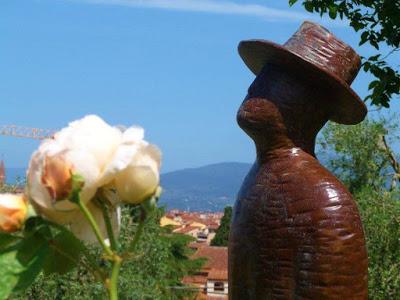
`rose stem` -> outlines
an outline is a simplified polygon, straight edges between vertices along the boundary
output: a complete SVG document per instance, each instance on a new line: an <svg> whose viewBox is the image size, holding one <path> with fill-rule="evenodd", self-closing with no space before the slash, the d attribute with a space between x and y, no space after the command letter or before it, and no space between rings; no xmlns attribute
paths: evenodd
<svg viewBox="0 0 400 300"><path fill-rule="evenodd" d="M115 251L118 249L118 245L116 240L115 237L108 211L108 209L104 202L103 203L102 199L98 199L98 203L100 204L102 210L103 216L105 223L107 231L108 236L110 241L111 248L114 252Z"/></svg>

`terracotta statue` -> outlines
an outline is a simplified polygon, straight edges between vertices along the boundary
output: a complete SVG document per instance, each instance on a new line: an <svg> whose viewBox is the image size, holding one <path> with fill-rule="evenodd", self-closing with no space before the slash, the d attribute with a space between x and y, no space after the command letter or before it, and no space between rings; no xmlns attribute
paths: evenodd
<svg viewBox="0 0 400 300"><path fill-rule="evenodd" d="M283 46L264 40L242 41L239 45L239 53L245 63L256 76L237 114L238 125L255 141L257 156L256 161L243 183L234 209L229 242L229 290L230 300L265 299L367 299L367 255L362 225L357 207L351 195L341 182L317 161L314 152L316 135L328 120L344 124L356 124L363 120L367 112L365 105L350 87L360 68L360 59L353 49L338 39L322 26L306 21L300 28Z"/></svg>

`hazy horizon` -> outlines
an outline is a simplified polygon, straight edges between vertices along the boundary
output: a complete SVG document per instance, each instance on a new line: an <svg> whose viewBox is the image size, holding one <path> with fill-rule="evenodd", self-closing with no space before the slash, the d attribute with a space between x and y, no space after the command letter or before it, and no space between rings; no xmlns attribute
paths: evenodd
<svg viewBox="0 0 400 300"><path fill-rule="evenodd" d="M6 183L9 184L13 184L15 183L17 178L20 177L21 179L25 177L25 173L27 169L27 165L26 167L8 167L5 161L6 179ZM247 164L251 165L253 163L247 162L243 162L228 161L224 162L217 162L209 164L203 165L184 168L175 169L167 172L162 172L161 175L189 169L195 169L214 165L230 163Z"/></svg>

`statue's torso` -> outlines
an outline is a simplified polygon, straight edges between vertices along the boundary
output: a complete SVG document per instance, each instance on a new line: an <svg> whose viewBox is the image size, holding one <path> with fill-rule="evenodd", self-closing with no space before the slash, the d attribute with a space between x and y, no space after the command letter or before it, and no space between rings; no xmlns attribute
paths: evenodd
<svg viewBox="0 0 400 300"><path fill-rule="evenodd" d="M351 196L344 186L332 175L312 156L296 148L293 152L275 156L255 164L243 183L234 210L231 228L229 256L230 264L230 289L231 299L366 299L366 280L367 258L362 227L357 208ZM349 263L353 266L350 270Z"/></svg>

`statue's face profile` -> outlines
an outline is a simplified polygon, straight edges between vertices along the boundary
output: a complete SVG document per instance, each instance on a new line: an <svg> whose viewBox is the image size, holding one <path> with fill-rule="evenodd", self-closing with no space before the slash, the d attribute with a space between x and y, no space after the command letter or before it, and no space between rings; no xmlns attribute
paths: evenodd
<svg viewBox="0 0 400 300"><path fill-rule="evenodd" d="M291 93L289 80L285 74L275 66L266 66L249 87L247 95L241 105L237 115L237 120L240 127L255 140L262 134L264 136L271 136L284 135L286 131L285 113L282 110L283 106L296 106L295 101L291 101L287 94Z"/></svg>
<svg viewBox="0 0 400 300"><path fill-rule="evenodd" d="M274 135L283 134L286 130L283 119L283 117L276 103L267 97L257 96L253 96L249 93L246 97L241 105L237 114L237 121L240 127L251 137L256 140L258 135L263 134Z"/></svg>
<svg viewBox="0 0 400 300"><path fill-rule="evenodd" d="M301 147L304 141L308 144L316 135L329 118L329 101L321 93L315 79L303 78L302 75L283 68L277 65L266 65L250 86L247 95L241 105L237 114L237 121L239 125L255 142L270 143L284 143Z"/></svg>

